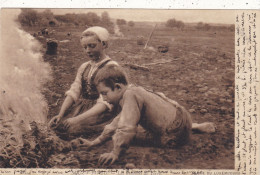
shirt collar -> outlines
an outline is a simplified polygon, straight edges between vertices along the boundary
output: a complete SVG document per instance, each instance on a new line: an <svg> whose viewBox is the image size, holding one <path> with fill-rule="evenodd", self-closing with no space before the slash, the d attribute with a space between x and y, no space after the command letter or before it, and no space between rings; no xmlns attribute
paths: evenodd
<svg viewBox="0 0 260 175"><path fill-rule="evenodd" d="M93 66L98 66L107 61L108 60L112 59L111 58L110 59L107 55L104 59L97 63L93 61L90 61L90 64Z"/></svg>

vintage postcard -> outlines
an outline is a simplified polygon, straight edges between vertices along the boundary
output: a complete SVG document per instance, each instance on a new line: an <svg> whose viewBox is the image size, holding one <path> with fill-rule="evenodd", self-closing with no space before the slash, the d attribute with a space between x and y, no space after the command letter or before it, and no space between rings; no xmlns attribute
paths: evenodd
<svg viewBox="0 0 260 175"><path fill-rule="evenodd" d="M194 10L138 9L93 9L21 8L1 8L0 105L0 174L38 174L42 175L53 174L196 174L259 174L259 79L260 75L259 44L260 31L259 10Z"/></svg>

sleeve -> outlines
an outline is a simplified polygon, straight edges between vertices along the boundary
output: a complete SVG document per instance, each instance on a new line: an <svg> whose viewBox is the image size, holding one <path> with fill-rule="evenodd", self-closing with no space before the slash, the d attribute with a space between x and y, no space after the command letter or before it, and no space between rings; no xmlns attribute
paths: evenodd
<svg viewBox="0 0 260 175"><path fill-rule="evenodd" d="M112 136L115 132L117 128L119 119L120 118L120 114L116 117L115 117L111 123L105 126L103 131L99 137L100 141L102 142L106 140L107 140L112 137Z"/></svg>
<svg viewBox="0 0 260 175"><path fill-rule="evenodd" d="M123 99L123 105L122 110L120 114L120 118L118 122L118 126L114 136L113 137L113 142L114 146L113 151L114 154L118 155L120 154L122 150L126 150L128 147L131 141L134 137L136 134L137 130L137 126L139 122L141 113L142 106L138 101L138 100L135 95L131 91L129 92L126 91L124 96Z"/></svg>
<svg viewBox="0 0 260 175"><path fill-rule="evenodd" d="M110 112L113 108L113 105L108 103L109 102L104 101L102 95L99 95L99 98L97 99L97 103L103 103L105 106L106 104L106 106L109 110Z"/></svg>
<svg viewBox="0 0 260 175"><path fill-rule="evenodd" d="M85 62L87 63L82 64L79 68L77 72L77 73L76 77L74 81L71 85L70 89L65 93L67 97L68 96L71 96L73 98L74 102L77 101L81 93L82 87L82 75L85 69L89 62Z"/></svg>
<svg viewBox="0 0 260 175"><path fill-rule="evenodd" d="M119 67L119 64L115 61L111 61L106 64L108 65L118 65Z"/></svg>

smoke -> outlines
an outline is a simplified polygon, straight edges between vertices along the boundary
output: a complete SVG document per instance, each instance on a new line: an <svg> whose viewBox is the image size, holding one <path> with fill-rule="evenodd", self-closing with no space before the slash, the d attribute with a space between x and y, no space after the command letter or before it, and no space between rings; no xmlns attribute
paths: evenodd
<svg viewBox="0 0 260 175"><path fill-rule="evenodd" d="M124 35L120 30L119 26L116 24L115 23L114 28L115 36L118 37L124 37Z"/></svg>
<svg viewBox="0 0 260 175"><path fill-rule="evenodd" d="M43 62L42 54L40 52L41 47L40 43L29 34L20 29L18 23L16 21L21 10L7 9L1 9L1 21L0 60L0 119L5 120L12 120L16 125L22 122L29 127L29 123L33 121L40 123L46 122L47 118L48 107L43 95L42 95L41 91L43 84L50 80L51 76L50 75L51 70L49 65Z"/></svg>

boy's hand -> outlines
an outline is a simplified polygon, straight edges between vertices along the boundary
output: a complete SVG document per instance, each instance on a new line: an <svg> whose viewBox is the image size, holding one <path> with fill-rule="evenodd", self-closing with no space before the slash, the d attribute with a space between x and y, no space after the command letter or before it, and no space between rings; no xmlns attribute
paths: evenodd
<svg viewBox="0 0 260 175"><path fill-rule="evenodd" d="M71 141L71 146L74 150L75 149L79 147L85 147L89 148L93 146L93 142L86 139L80 138L78 138Z"/></svg>
<svg viewBox="0 0 260 175"><path fill-rule="evenodd" d="M99 159L98 164L102 166L106 164L108 165L112 165L118 158L118 156L112 152L108 153L105 153L101 155Z"/></svg>
<svg viewBox="0 0 260 175"><path fill-rule="evenodd" d="M75 126L78 122L78 121L77 117L74 117L67 119L63 122L64 128L64 129L69 130L73 130L72 126Z"/></svg>
<svg viewBox="0 0 260 175"><path fill-rule="evenodd" d="M48 126L51 128L57 126L58 123L62 117L63 116L58 115L56 116L55 116L49 121Z"/></svg>

